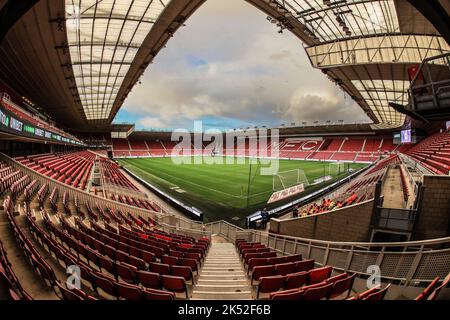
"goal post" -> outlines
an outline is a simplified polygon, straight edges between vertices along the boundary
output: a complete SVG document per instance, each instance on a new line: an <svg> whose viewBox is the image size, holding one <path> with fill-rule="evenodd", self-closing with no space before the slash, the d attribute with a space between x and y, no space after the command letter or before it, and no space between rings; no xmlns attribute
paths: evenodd
<svg viewBox="0 0 450 320"><path fill-rule="evenodd" d="M346 172L346 166L345 162L331 162L333 163L329 163L328 170L328 174L331 176L337 176L342 174Z"/></svg>
<svg viewBox="0 0 450 320"><path fill-rule="evenodd" d="M288 188L302 184L306 187L310 184L303 169L296 169L287 171L281 172L277 174L273 175L273 191L277 191L284 190Z"/></svg>

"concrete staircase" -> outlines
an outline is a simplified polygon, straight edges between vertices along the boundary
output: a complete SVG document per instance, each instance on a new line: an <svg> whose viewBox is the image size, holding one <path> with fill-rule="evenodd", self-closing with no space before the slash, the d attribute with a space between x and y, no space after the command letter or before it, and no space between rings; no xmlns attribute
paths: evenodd
<svg viewBox="0 0 450 320"><path fill-rule="evenodd" d="M198 280L193 289L192 300L248 300L252 299L251 286L241 261L233 243L216 242L218 240L213 238L212 244L199 275Z"/></svg>

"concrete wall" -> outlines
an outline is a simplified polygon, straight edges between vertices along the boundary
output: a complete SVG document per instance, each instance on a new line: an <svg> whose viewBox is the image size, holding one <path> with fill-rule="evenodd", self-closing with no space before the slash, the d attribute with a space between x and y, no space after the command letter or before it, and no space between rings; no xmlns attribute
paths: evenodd
<svg viewBox="0 0 450 320"><path fill-rule="evenodd" d="M416 222L416 229L413 235L413 240L421 240L445 237L449 235L450 219L450 176L424 176L423 182L424 190L424 197L422 210Z"/></svg>
<svg viewBox="0 0 450 320"><path fill-rule="evenodd" d="M331 241L358 242L365 242L370 240L371 232L371 222L374 204L373 199L366 202L334 211L313 216L285 220L271 219L270 224L270 230L271 232L285 235Z"/></svg>

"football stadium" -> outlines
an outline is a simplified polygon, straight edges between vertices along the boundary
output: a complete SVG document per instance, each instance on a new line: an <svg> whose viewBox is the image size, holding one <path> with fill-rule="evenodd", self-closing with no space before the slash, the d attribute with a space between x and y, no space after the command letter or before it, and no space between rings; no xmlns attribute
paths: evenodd
<svg viewBox="0 0 450 320"><path fill-rule="evenodd" d="M419 300L450 300L450 261L450 0L208 0L0 0L0 300L171 300L173 304L195 300L256 300L260 303L273 303L277 300L317 301L344 300L356 306L356 301L407 300L416 305ZM333 91L332 101L324 96Z"/></svg>

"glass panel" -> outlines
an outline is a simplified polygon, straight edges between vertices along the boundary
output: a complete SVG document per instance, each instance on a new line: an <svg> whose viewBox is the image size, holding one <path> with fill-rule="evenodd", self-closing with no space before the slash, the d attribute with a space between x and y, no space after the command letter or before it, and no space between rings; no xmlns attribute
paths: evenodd
<svg viewBox="0 0 450 320"><path fill-rule="evenodd" d="M138 51L152 27L170 0L66 0L66 17L67 35L73 70L80 97L87 119L92 120L107 119L109 116L121 85Z"/></svg>
<svg viewBox="0 0 450 320"><path fill-rule="evenodd" d="M280 8L284 3L284 8L288 10L290 14L296 17L309 31L310 37L321 42L345 38L352 36L381 34L399 32L399 27L395 5L393 0L377 1L365 0L328 1L318 0L284 0L282 1L271 1L275 7L277 4Z"/></svg>
<svg viewBox="0 0 450 320"><path fill-rule="evenodd" d="M409 85L409 81L389 80L352 80L352 83L359 92L360 92L366 103L372 110L381 122L394 125L394 124L401 125L405 121L405 116L397 112L393 109L389 107L389 103L393 102L404 105L408 103L408 97L406 91Z"/></svg>

